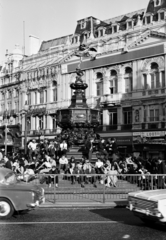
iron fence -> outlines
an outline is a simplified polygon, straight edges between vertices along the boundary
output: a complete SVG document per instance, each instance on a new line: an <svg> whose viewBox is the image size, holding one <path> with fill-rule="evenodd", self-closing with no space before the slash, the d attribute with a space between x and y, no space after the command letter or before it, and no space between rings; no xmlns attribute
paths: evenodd
<svg viewBox="0 0 166 240"><path fill-rule="evenodd" d="M56 175L48 174L38 174L29 176L26 175L22 176L18 175L18 179L24 181L28 184L30 183L35 185L39 185L45 189L45 196L47 202L58 203L75 202L82 203L88 203L92 202L105 203L112 201L126 200L129 192L141 190L147 190L164 189L166 186L166 175L158 174L150 174L146 175L134 174L79 174L60 174Z"/></svg>

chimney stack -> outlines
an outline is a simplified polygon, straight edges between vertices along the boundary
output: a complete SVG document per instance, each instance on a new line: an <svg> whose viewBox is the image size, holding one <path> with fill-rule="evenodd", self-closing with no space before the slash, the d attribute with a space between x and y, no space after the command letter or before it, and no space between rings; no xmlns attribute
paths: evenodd
<svg viewBox="0 0 166 240"><path fill-rule="evenodd" d="M32 35L29 36L30 44L30 49L29 49L30 51L30 55L37 54L39 50L40 45L40 41L39 38Z"/></svg>

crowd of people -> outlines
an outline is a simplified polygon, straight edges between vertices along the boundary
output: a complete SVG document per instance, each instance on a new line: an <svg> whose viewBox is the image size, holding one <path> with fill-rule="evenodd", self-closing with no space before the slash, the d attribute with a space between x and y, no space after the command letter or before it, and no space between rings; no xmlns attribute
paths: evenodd
<svg viewBox="0 0 166 240"><path fill-rule="evenodd" d="M92 183L94 187L97 187L97 183L103 184L107 187L117 187L118 179L123 178L125 174L139 174L142 176L137 179L133 177L130 181L137 184L143 189L150 188L150 180L147 184L145 175L152 174L165 174L166 170L164 162L160 158L156 159L144 159L140 157L137 158L131 155L125 156L121 156L118 152L116 141L114 138L104 139L92 133L85 140L85 142L82 148L82 156L81 160L75 159L74 156L67 158L67 153L71 145L70 136L67 131L63 135L57 136L52 140L41 140L37 143L35 139L30 140L27 146L28 150L27 155L18 152L9 157L0 152L0 161L3 160L3 166L11 169L18 175L20 180L28 182L33 180L38 176L41 184L46 182L50 188L52 183L58 188L59 180L59 174L65 174L63 178L64 179L71 181L71 185L77 182L84 188L86 184ZM165 178L159 177L154 180L154 186L156 183L158 188L165 188ZM94 163L92 160L92 155L95 151L97 159ZM125 179L129 180L126 176Z"/></svg>

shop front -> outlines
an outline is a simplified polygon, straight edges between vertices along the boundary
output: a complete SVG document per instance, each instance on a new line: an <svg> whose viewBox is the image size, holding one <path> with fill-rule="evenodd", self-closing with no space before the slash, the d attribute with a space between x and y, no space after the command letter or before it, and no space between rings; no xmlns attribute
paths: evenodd
<svg viewBox="0 0 166 240"><path fill-rule="evenodd" d="M103 133L100 133L100 136L105 139L107 140L109 138L114 138L116 141L117 146L118 150L121 155L126 156L128 154L132 154L132 134L130 134L130 136L126 134L127 135L120 136L120 134L116 135L118 134Z"/></svg>
<svg viewBox="0 0 166 240"><path fill-rule="evenodd" d="M139 154L145 158L156 158L161 157L159 158L165 159L166 157L166 148L165 150L166 144L166 131L154 131L148 132L133 132L133 144L134 152L138 154Z"/></svg>
<svg viewBox="0 0 166 240"><path fill-rule="evenodd" d="M0 127L0 150L1 150L5 151L5 147L6 145L7 153L12 154L10 153L18 151L21 147L21 136L20 125L8 125L7 127L5 126Z"/></svg>
<svg viewBox="0 0 166 240"><path fill-rule="evenodd" d="M115 137L119 153L124 156L128 155L126 154L131 154L132 152L132 137L130 136L124 136L126 137L122 136L124 137Z"/></svg>

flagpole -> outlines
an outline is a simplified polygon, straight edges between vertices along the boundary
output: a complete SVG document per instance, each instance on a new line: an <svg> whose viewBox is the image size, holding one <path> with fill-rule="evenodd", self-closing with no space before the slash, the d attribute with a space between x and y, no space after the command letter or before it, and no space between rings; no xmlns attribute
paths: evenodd
<svg viewBox="0 0 166 240"><path fill-rule="evenodd" d="M5 118L6 116L5 123L5 155L7 155L7 109L6 111L6 115Z"/></svg>
<svg viewBox="0 0 166 240"><path fill-rule="evenodd" d="M7 155L7 123L5 123L5 155Z"/></svg>

